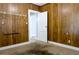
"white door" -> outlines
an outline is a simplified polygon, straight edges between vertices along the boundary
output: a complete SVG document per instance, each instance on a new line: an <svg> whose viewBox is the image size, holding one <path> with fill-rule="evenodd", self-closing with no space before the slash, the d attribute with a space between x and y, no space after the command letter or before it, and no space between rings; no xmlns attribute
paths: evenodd
<svg viewBox="0 0 79 59"><path fill-rule="evenodd" d="M47 11L43 12L38 14L38 30L37 28L38 32L38 36L37 34L38 37L38 40L42 41L47 42Z"/></svg>

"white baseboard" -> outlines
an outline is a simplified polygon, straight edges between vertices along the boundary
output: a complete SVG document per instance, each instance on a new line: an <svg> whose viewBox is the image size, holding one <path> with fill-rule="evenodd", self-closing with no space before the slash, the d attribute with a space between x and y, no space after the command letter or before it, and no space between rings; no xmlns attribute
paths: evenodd
<svg viewBox="0 0 79 59"><path fill-rule="evenodd" d="M25 42L21 43L8 46L2 47L1 46L0 50L6 50L6 49L18 47L23 45L31 43L32 42Z"/></svg>
<svg viewBox="0 0 79 59"><path fill-rule="evenodd" d="M67 45L59 43L53 42L54 41L49 41L47 42L61 47L62 47L74 50L79 52L79 48ZM0 50L6 50L6 49L18 47L23 45L33 43L31 42L25 42L21 43L8 46L2 47L1 46Z"/></svg>
<svg viewBox="0 0 79 59"><path fill-rule="evenodd" d="M49 43L62 47L74 50L79 52L79 48L67 45L59 43L54 42L52 41L48 41L48 43Z"/></svg>

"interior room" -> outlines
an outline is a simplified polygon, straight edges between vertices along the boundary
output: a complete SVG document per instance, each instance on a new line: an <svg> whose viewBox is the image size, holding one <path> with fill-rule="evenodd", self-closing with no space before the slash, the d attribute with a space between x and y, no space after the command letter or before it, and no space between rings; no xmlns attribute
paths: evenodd
<svg viewBox="0 0 79 59"><path fill-rule="evenodd" d="M0 55L79 55L79 3L0 3Z"/></svg>

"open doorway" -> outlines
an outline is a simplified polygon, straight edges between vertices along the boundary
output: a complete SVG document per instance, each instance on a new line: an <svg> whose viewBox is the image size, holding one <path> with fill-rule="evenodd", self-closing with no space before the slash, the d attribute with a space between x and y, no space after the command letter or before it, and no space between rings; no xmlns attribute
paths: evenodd
<svg viewBox="0 0 79 59"><path fill-rule="evenodd" d="M35 40L39 40L42 41L47 42L47 11L43 12L40 12L32 10L28 10L28 24L29 38L30 43L31 42Z"/></svg>

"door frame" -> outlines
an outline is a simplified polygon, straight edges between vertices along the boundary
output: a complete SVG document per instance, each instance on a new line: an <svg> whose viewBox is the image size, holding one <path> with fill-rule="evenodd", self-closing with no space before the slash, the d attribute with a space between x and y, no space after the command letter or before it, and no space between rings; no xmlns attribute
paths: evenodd
<svg viewBox="0 0 79 59"><path fill-rule="evenodd" d="M33 13L42 13L40 12L35 10L29 9L28 10L28 40L29 42L30 38L29 34L30 36L29 31L30 33L29 28L29 23L30 15L31 11ZM47 18L47 43L48 41L48 16ZM47 12L47 17L48 15L48 11L43 11L46 12ZM36 38L37 40L39 39L37 38ZM37 30L38 30L38 29L37 28ZM38 35L38 32L37 33Z"/></svg>
<svg viewBox="0 0 79 59"><path fill-rule="evenodd" d="M39 11L31 10L33 9L28 9L28 41L32 40L30 38L30 33L29 28L30 30L29 26L29 22L30 16L31 11L33 13L41 13ZM33 38L36 39L38 38Z"/></svg>

